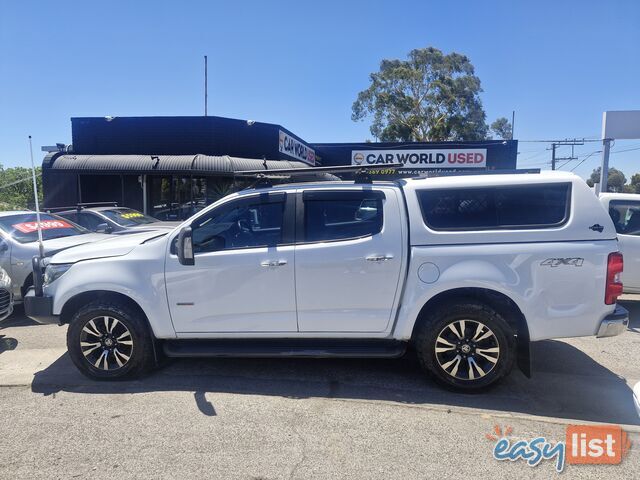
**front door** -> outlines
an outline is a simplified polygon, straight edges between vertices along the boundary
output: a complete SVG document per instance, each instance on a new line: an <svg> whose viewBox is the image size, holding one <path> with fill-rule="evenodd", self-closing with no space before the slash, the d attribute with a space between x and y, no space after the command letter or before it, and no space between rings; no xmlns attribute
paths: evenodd
<svg viewBox="0 0 640 480"><path fill-rule="evenodd" d="M199 216L192 223L195 266L180 265L175 254L168 254L165 273L169 305L174 326L178 334L231 332L236 333L297 332L294 275L293 217L287 213L295 208L292 195L287 203L287 193L277 192L238 197L215 207ZM284 220L291 217L291 222Z"/></svg>
<svg viewBox="0 0 640 480"><path fill-rule="evenodd" d="M403 248L400 204L394 190L353 189L344 191L330 190L306 190L302 196L304 211L299 211L297 229L298 244L296 248L296 289L299 331L304 332L383 332L390 322L399 281L403 255Z"/></svg>

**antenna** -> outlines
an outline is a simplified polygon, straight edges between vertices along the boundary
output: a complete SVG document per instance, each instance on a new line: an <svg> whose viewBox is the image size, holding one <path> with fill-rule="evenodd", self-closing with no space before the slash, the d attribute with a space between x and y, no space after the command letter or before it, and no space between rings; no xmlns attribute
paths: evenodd
<svg viewBox="0 0 640 480"><path fill-rule="evenodd" d="M36 214L39 249L40 258L44 258L44 250L43 241L41 220L37 186L35 167L33 157L32 142L32 138L29 134L29 140L30 156L32 168L32 177L34 194Z"/></svg>
<svg viewBox="0 0 640 480"><path fill-rule="evenodd" d="M208 104L208 59L206 54L204 57L204 114L205 118L207 116Z"/></svg>

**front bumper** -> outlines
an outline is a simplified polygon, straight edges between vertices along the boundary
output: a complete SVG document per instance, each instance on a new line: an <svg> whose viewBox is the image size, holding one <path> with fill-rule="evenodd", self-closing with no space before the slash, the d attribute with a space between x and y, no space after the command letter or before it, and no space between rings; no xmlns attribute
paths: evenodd
<svg viewBox="0 0 640 480"><path fill-rule="evenodd" d="M620 305L616 305L614 312L603 319L596 334L597 338L609 337L622 334L627 328L629 321L629 314L627 310Z"/></svg>
<svg viewBox="0 0 640 480"><path fill-rule="evenodd" d="M53 314L53 297L45 296L35 296L35 291L31 288L24 298L24 306L25 314L37 322L43 324L55 324L59 323L59 317Z"/></svg>

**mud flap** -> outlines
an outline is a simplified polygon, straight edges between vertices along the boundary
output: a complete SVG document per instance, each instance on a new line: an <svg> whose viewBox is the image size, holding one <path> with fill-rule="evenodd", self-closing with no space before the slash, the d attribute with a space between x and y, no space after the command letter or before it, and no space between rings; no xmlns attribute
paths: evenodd
<svg viewBox="0 0 640 480"><path fill-rule="evenodd" d="M530 341L527 335L517 335L517 363L518 367L527 378L531 378L532 375L531 370L531 354Z"/></svg>

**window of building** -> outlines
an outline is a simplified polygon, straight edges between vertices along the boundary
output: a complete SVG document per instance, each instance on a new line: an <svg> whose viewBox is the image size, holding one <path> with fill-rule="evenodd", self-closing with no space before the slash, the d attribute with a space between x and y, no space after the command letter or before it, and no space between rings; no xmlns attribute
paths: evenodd
<svg viewBox="0 0 640 480"><path fill-rule="evenodd" d="M425 223L434 230L483 230L507 228L521 229L559 226L567 220L569 214L570 184L566 183L558 184L550 184L451 189L422 190L417 192Z"/></svg>
<svg viewBox="0 0 640 480"><path fill-rule="evenodd" d="M304 195L305 214L304 225L304 238L306 242L329 241L363 237L377 234L382 230L383 222L383 204L384 194L378 191L324 192L307 191Z"/></svg>
<svg viewBox="0 0 640 480"><path fill-rule="evenodd" d="M616 200L612 200L609 204L609 213L613 221L617 233L629 235L640 235L640 202L636 201Z"/></svg>
<svg viewBox="0 0 640 480"><path fill-rule="evenodd" d="M268 199L254 198L234 200L211 211L206 215L200 218L192 225L194 253L199 253L233 249L260 247L271 247L281 243L284 214L284 195L281 200L275 201Z"/></svg>

